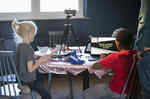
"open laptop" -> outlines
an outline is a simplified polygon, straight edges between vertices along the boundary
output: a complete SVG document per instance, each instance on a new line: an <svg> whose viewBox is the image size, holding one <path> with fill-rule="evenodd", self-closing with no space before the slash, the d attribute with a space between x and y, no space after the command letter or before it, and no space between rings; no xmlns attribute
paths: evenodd
<svg viewBox="0 0 150 99"><path fill-rule="evenodd" d="M115 43L115 38L111 37L91 37L91 52L90 50L92 56L93 55L99 55L103 53L108 54L113 52L117 52L118 50Z"/></svg>

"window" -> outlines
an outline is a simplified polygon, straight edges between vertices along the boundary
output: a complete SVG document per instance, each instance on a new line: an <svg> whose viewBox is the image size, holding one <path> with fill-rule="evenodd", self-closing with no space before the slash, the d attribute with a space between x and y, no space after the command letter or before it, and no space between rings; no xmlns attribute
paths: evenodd
<svg viewBox="0 0 150 99"><path fill-rule="evenodd" d="M79 10L79 0L40 0L40 11L43 12L61 12L65 10L66 9L72 9Z"/></svg>
<svg viewBox="0 0 150 99"><path fill-rule="evenodd" d="M65 18L66 16L66 14L64 14L64 10L66 9L70 9L77 10L77 16L76 14L75 18L83 17L83 0L1 0L0 3L0 20L13 20L14 18L21 19L53 19Z"/></svg>
<svg viewBox="0 0 150 99"><path fill-rule="evenodd" d="M31 12L31 0L3 0L2 2L1 0L0 7L0 13L7 13L22 12Z"/></svg>

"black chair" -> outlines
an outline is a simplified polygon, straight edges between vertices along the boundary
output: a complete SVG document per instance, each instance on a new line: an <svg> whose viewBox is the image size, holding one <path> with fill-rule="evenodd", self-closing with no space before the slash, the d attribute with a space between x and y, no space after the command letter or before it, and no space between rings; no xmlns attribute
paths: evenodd
<svg viewBox="0 0 150 99"><path fill-rule="evenodd" d="M37 93L33 92L24 93L24 86L22 86L22 84L19 78L18 71L17 73L15 62L15 57L16 55L14 51L0 51L0 99L38 99L36 98L36 94Z"/></svg>
<svg viewBox="0 0 150 99"><path fill-rule="evenodd" d="M9 50L13 51L11 50L15 51L16 49L17 43L16 45L15 39L16 39L14 34L16 33L10 32L8 33L0 33L0 43L1 47L0 45L0 50L7 51L11 51Z"/></svg>
<svg viewBox="0 0 150 99"><path fill-rule="evenodd" d="M124 87L120 96L120 99L140 99L141 95L141 85L140 85L138 73L136 65L138 60L136 55L133 55L133 62L127 78L125 83ZM128 93L125 97L125 91L128 87Z"/></svg>
<svg viewBox="0 0 150 99"><path fill-rule="evenodd" d="M49 38L49 46L53 48L54 46L55 48L58 43L60 45L61 44L61 40L63 35L63 31L50 31L48 32Z"/></svg>

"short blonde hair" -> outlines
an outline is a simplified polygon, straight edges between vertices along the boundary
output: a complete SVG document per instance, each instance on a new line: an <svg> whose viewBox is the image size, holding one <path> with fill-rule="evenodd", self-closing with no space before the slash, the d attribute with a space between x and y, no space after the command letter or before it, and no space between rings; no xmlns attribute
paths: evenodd
<svg viewBox="0 0 150 99"><path fill-rule="evenodd" d="M12 23L12 27L13 31L21 37L22 37L27 34L30 33L34 28L34 35L36 35L37 31L37 27L35 23L32 21L25 21L19 22L16 20L15 19Z"/></svg>

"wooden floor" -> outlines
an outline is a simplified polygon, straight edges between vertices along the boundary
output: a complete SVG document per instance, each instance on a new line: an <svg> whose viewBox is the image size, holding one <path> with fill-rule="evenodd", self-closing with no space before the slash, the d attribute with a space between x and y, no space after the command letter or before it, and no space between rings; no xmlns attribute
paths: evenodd
<svg viewBox="0 0 150 99"><path fill-rule="evenodd" d="M66 75L54 75L52 79L52 87L51 89L52 99L69 99L69 88L68 79ZM83 90L83 82L82 78L83 79L82 75L77 75L79 76L73 76L73 81L72 79L73 85L73 89L74 99L84 99L81 96L81 94ZM90 81L90 87L93 87L98 84L102 84L108 82L109 79L111 79L107 77L102 79L98 79L95 75L90 75L89 79L90 77L89 83ZM45 85L47 88L48 83L47 85L47 78L45 81ZM103 89L99 89L97 90L101 90Z"/></svg>

